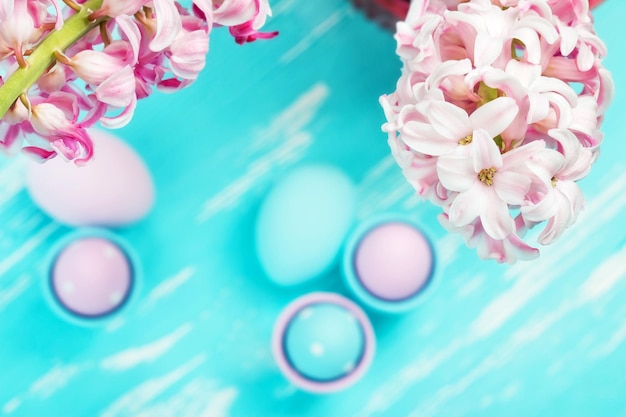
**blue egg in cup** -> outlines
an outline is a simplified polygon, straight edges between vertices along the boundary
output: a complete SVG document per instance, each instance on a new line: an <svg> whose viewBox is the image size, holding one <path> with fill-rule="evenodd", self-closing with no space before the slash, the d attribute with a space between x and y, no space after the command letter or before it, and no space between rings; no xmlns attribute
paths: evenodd
<svg viewBox="0 0 626 417"><path fill-rule="evenodd" d="M357 382L369 368L375 351L375 336L371 323L361 308L343 296L333 293L318 292L307 294L293 301L281 312L274 329L272 345L274 357L280 369L290 382L304 390L315 393L329 393L342 390Z"/></svg>
<svg viewBox="0 0 626 417"><path fill-rule="evenodd" d="M128 308L133 302L138 290L140 271L138 258L131 246L119 236L105 229L83 228L69 233L58 241L51 250L44 265L44 290L48 303L57 314L71 323L88 326L101 324L108 321Z"/></svg>
<svg viewBox="0 0 626 417"><path fill-rule="evenodd" d="M404 313L417 307L426 297L433 287L436 260L434 248L423 226L402 214L387 213L371 217L356 227L350 234L345 245L342 263L342 275L349 290L362 304L375 311L385 313Z"/></svg>

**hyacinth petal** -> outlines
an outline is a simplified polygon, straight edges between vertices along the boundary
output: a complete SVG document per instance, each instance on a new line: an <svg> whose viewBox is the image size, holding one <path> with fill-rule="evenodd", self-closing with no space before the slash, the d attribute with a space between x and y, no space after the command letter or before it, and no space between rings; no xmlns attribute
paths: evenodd
<svg viewBox="0 0 626 417"><path fill-rule="evenodd" d="M130 104L135 93L135 79L133 70L131 66L126 66L111 76L97 87L95 91L97 99L102 102L118 108L125 107Z"/></svg>
<svg viewBox="0 0 626 417"><path fill-rule="evenodd" d="M468 190L475 183L477 178L471 160L465 156L449 155L442 155L437 162L437 173L439 177L439 180L444 187L451 191L456 191L460 192Z"/></svg>
<svg viewBox="0 0 626 417"><path fill-rule="evenodd" d="M208 34L203 30L197 30L178 37L174 43L170 46L171 58L171 67L174 74L178 77L186 79L195 79L200 71L204 68L206 55L209 49L209 43Z"/></svg>
<svg viewBox="0 0 626 417"><path fill-rule="evenodd" d="M559 168L558 179L565 179L574 181L578 180L587 175L591 167L593 156L592 152L588 149L583 148L578 139L573 133L568 130L553 129L548 132L550 136L557 140L561 148L562 153L564 157L564 164Z"/></svg>
<svg viewBox="0 0 626 417"><path fill-rule="evenodd" d="M598 114L601 115L605 113L608 107L613 100L615 93L615 85L610 72L602 67L598 72L600 79L600 87L597 94L598 110Z"/></svg>
<svg viewBox="0 0 626 417"><path fill-rule="evenodd" d="M529 107L529 111L527 112L526 121L527 124L531 124L539 122L549 116L550 108L550 103L547 98L539 94L528 94Z"/></svg>
<svg viewBox="0 0 626 417"><path fill-rule="evenodd" d="M435 130L448 139L459 140L472 133L472 126L468 114L462 109L450 103L444 102L432 102L428 108L428 118Z"/></svg>
<svg viewBox="0 0 626 417"><path fill-rule="evenodd" d="M583 209L585 200L582 191L576 182L572 181L561 181L563 182L557 183L557 187L563 196L568 200L568 204L571 208L572 216L570 223L570 225L575 222L581 210Z"/></svg>
<svg viewBox="0 0 626 417"><path fill-rule="evenodd" d="M13 15L14 5L15 1L13 0L0 0L0 20L5 21Z"/></svg>
<svg viewBox="0 0 626 417"><path fill-rule="evenodd" d="M537 178L545 184L549 186L554 174L560 170L564 163L565 159L560 152L550 149L545 149L540 152L535 153L528 162L527 165Z"/></svg>
<svg viewBox="0 0 626 417"><path fill-rule="evenodd" d="M549 219L554 216L558 208L556 193L553 188L548 188L546 193L542 196L540 200L534 204L523 205L520 209L521 214L524 220L535 223L539 223Z"/></svg>
<svg viewBox="0 0 626 417"><path fill-rule="evenodd" d="M544 229L540 234L537 239L538 242L543 245L547 245L553 243L562 233L566 229L569 216L565 213L557 212L553 217L549 219Z"/></svg>
<svg viewBox="0 0 626 417"><path fill-rule="evenodd" d="M213 4L212 0L193 0L193 5L197 7L199 10L203 12L207 21L209 27L211 27L213 22Z"/></svg>
<svg viewBox="0 0 626 417"><path fill-rule="evenodd" d="M157 52L165 49L173 42L182 27L182 22L181 17L173 1L171 0L153 0L154 5L157 16L157 27L155 36L150 43L150 50Z"/></svg>
<svg viewBox="0 0 626 417"><path fill-rule="evenodd" d="M30 119L30 123L32 127L36 132L45 137L53 135L56 131L66 129L70 123L62 110L56 106L50 103L42 103L33 107L32 116Z"/></svg>
<svg viewBox="0 0 626 417"><path fill-rule="evenodd" d="M576 58L576 63L579 70L585 72L590 70L593 66L595 62L595 57L591 48L584 43L580 43L578 50L578 54Z"/></svg>
<svg viewBox="0 0 626 417"><path fill-rule="evenodd" d="M575 107L577 104L578 97L575 92L570 85L559 79L551 77L545 77L541 76L543 77L539 77L534 81L532 86L534 91L541 92L554 92L559 94L565 98L572 107Z"/></svg>
<svg viewBox="0 0 626 417"><path fill-rule="evenodd" d="M541 57L542 53L541 44L537 35L537 32L529 28L521 28L515 31L515 38L520 40L524 44L525 48L525 57L530 64L537 65L541 63Z"/></svg>
<svg viewBox="0 0 626 417"><path fill-rule="evenodd" d="M215 23L224 26L234 26L242 24L253 19L258 12L257 5L255 0L224 0L218 8L213 11L213 18Z"/></svg>
<svg viewBox="0 0 626 417"><path fill-rule="evenodd" d="M561 149L561 153L565 156L566 160L571 159L577 159L579 153L582 147L576 137L573 133L566 129L552 129L548 132L549 136L557 140L560 145Z"/></svg>
<svg viewBox="0 0 626 417"><path fill-rule="evenodd" d="M505 68L505 72L509 77L513 77L514 80L518 80L526 88L534 83L541 75L542 71L542 67L539 65L535 65L525 62L512 59L507 64ZM511 82L512 80L508 81Z"/></svg>
<svg viewBox="0 0 626 417"><path fill-rule="evenodd" d="M524 29L530 30L536 35L534 36L540 35L542 39L550 45L555 43L559 38L559 34L557 30L553 24L548 20L539 16L525 16L523 20Z"/></svg>
<svg viewBox="0 0 626 417"><path fill-rule="evenodd" d="M483 206L485 209L481 212L480 217L481 222L486 233L493 238L497 240L501 240L504 239L512 233L514 228L514 222L510 215L507 204L501 200L493 190L488 190L487 192L483 192L481 196Z"/></svg>
<svg viewBox="0 0 626 417"><path fill-rule="evenodd" d="M78 77L91 84L99 84L121 69L124 65L123 61L104 52L91 50L84 50L79 52L71 58L71 67Z"/></svg>
<svg viewBox="0 0 626 417"><path fill-rule="evenodd" d="M495 177L493 187L497 195L505 202L512 205L520 205L524 202L526 194L528 193L531 183L531 179L527 176L518 173L507 171L502 172L498 172Z"/></svg>
<svg viewBox="0 0 626 417"><path fill-rule="evenodd" d="M567 100L561 94L551 92L547 92L543 94L550 101L551 107L556 113L558 118L557 128L561 129L565 129L569 127L573 122L573 111L571 106Z"/></svg>
<svg viewBox="0 0 626 417"><path fill-rule="evenodd" d="M120 128L128 124L132 118L136 107L137 101L136 95L132 95L130 103L120 114L114 117L102 117L100 120L101 125L106 128L115 129Z"/></svg>
<svg viewBox="0 0 626 417"><path fill-rule="evenodd" d="M114 18L121 15L127 15L132 16L144 5L150 1L148 0L104 0L101 7L92 14L92 18L99 18L104 16L108 16Z"/></svg>
<svg viewBox="0 0 626 417"><path fill-rule="evenodd" d="M458 146L456 141L452 141L442 137L436 132L430 124L413 121L406 122L401 130L402 134L402 139L407 146L416 151L428 155L441 155L453 150Z"/></svg>
<svg viewBox="0 0 626 417"><path fill-rule="evenodd" d="M500 168L502 165L502 156L497 146L488 132L483 129L478 129L473 132L473 145L471 150L474 172L477 173L483 169L494 168Z"/></svg>
<svg viewBox="0 0 626 417"><path fill-rule="evenodd" d="M471 114L469 118L474 129L480 128L486 131L491 139L502 133L511 123L515 118L519 110L515 100L509 97L500 97L483 105Z"/></svg>
<svg viewBox="0 0 626 417"><path fill-rule="evenodd" d="M55 10L55 14L56 18L55 21L55 29L58 30L62 27L64 22L63 17L63 13L61 7L58 0L49 0L52 6Z"/></svg>
<svg viewBox="0 0 626 417"><path fill-rule="evenodd" d="M560 48L561 55L567 57L573 51L576 46L578 42L578 34L575 28L566 25L558 21L558 26L561 37Z"/></svg>
<svg viewBox="0 0 626 417"><path fill-rule="evenodd" d="M131 47L133 55L133 59L132 64L138 63L141 38L141 34L137 25L133 19L126 15L122 15L115 18L115 22L125 36L129 43Z"/></svg>
<svg viewBox="0 0 626 417"><path fill-rule="evenodd" d="M502 156L503 163L508 167L518 167L525 164L530 158L538 152L544 150L546 146L546 142L542 139L537 139L504 153Z"/></svg>
<svg viewBox="0 0 626 417"><path fill-rule="evenodd" d="M92 159L94 150L93 143L86 130L77 126L75 129L65 132L51 141L51 145L56 151L67 159L72 161L78 166L84 166Z"/></svg>
<svg viewBox="0 0 626 417"><path fill-rule="evenodd" d="M487 33L479 32L476 37L474 49L474 67L483 67L491 65L501 54L503 49L503 45L502 40L494 37Z"/></svg>
<svg viewBox="0 0 626 417"><path fill-rule="evenodd" d="M42 163L56 156L57 152L53 150L49 150L43 149L39 147L33 146L27 146L22 148L23 154L28 157L35 162Z"/></svg>
<svg viewBox="0 0 626 417"><path fill-rule="evenodd" d="M493 88L499 89L507 95L513 97L522 97L527 93L527 89L524 84L525 78L527 78L529 74L525 73L519 75L510 73L508 64L506 72L495 68L489 68L475 80L471 84L472 88L482 80L487 85ZM465 78L469 81L469 76Z"/></svg>
<svg viewBox="0 0 626 417"><path fill-rule="evenodd" d="M454 60L446 61L437 66L437 67L428 78L426 82L430 88L437 88L441 84L442 80L451 75L465 75L471 71L472 67L471 61L467 58L462 60Z"/></svg>
<svg viewBox="0 0 626 417"><path fill-rule="evenodd" d="M484 209L484 201L481 199L476 199L477 188L482 186L479 184L475 184L471 189L464 193L460 193L454 200L448 213L450 222L457 227L465 226L471 223L480 216L480 214Z"/></svg>
<svg viewBox="0 0 626 417"><path fill-rule="evenodd" d="M521 260L526 261L534 259L538 257L540 253L538 249L531 246L527 244L519 237L513 232L505 241L505 247L510 246L512 251L514 251L516 258L515 260L508 261L506 262L512 263L516 260Z"/></svg>

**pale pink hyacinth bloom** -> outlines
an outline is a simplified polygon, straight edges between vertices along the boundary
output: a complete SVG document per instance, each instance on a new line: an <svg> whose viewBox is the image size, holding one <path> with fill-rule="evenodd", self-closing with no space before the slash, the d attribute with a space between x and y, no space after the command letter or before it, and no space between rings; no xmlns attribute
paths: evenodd
<svg viewBox="0 0 626 417"><path fill-rule="evenodd" d="M486 233L494 239L501 240L510 235L514 229L513 220L509 212L509 205L518 206L523 203L530 187L531 181L524 167L528 157L544 147L544 143L538 141L524 145L504 154L502 154L490 135L483 129L474 131L473 146L469 154L457 151L442 156L438 159L437 170L440 182L447 189L458 193L449 209L449 222L455 226L465 226L479 218Z"/></svg>
<svg viewBox="0 0 626 417"><path fill-rule="evenodd" d="M90 21L103 21L64 51L55 51L56 64L48 65L43 75L32 85L24 86L25 93L14 102L0 120L0 150L10 154L19 150L41 161L59 155L80 165L89 162L93 155L93 147L86 129L97 123L109 128L120 128L131 121L138 101L151 95L155 89L168 92L177 91L190 85L204 68L212 28L227 27L238 44L276 37L277 32L263 33L259 31L271 13L268 0L192 0L187 7L175 0L104 0L100 9L87 11ZM25 68L34 61L24 59L55 30L63 30L64 21L75 14L75 10L57 0L0 0L0 89L18 68ZM81 7L87 0L76 0L74 7Z"/></svg>
<svg viewBox="0 0 626 417"><path fill-rule="evenodd" d="M538 239L539 244L551 244L574 223L583 207L583 196L577 182L589 173L603 138L600 126L614 93L612 77L601 65L607 50L594 31L587 0L414 0L404 22L397 23L397 52L404 66L394 93L380 98L387 122L383 125L392 153L408 181L420 195L442 208L441 222L451 232L462 234L468 246L475 248L480 257L509 263L536 258L540 251L523 240L528 229L541 224L546 224Z"/></svg>
<svg viewBox="0 0 626 417"><path fill-rule="evenodd" d="M575 222L584 204L584 196L576 181L586 176L590 170L592 161L594 157L591 150L584 148L572 133L566 130L555 130L549 132L553 137L557 138L561 151L550 149L543 149L532 157L528 164L529 168L536 174L535 178L540 182L535 188L535 192L538 196L531 196L530 200L535 199L539 202L521 207L521 212L525 220L534 223L539 223L547 220L547 225L538 238L540 243L547 244L554 242L565 230Z"/></svg>
<svg viewBox="0 0 626 417"><path fill-rule="evenodd" d="M455 150L460 146L467 146L473 143L472 139L479 130L491 140L503 132L516 116L518 111L517 105L513 99L506 97L500 97L484 105L469 115L462 109L450 103L444 101L430 102L426 112L427 122L406 121L402 130L404 134L404 141L410 148L427 155L437 156L445 154Z"/></svg>

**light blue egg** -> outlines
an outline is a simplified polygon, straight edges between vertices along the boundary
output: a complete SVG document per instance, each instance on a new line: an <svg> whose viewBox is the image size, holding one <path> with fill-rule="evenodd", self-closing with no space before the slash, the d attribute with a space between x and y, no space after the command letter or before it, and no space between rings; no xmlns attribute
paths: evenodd
<svg viewBox="0 0 626 417"><path fill-rule="evenodd" d="M354 370L363 356L365 339L363 331L359 323L351 313L343 307L328 303L321 303L306 307L297 314L288 325L284 338L284 348L286 357L293 369L306 378L316 381L330 381L342 378Z"/></svg>
<svg viewBox="0 0 626 417"><path fill-rule="evenodd" d="M333 267L345 237L353 222L355 209L355 191L353 183L339 170L329 166L313 165L300 168L286 175L269 193L261 206L256 225L256 247L258 258L263 269L270 280L279 285L289 286L305 282L319 277Z"/></svg>

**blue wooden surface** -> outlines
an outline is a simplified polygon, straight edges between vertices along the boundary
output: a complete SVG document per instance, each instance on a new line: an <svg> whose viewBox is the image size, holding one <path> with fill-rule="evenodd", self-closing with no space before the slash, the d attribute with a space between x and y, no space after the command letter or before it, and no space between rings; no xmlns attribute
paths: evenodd
<svg viewBox="0 0 626 417"><path fill-rule="evenodd" d="M31 203L24 189L19 159L1 159L0 163L0 416L83 417L403 416L626 416L626 223L625 128L625 50L620 35L626 2L610 0L595 11L599 32L611 50L605 64L613 71L617 90L616 101L607 114L602 156L582 185L589 201L578 223L557 243L543 250L540 260L511 267L481 261L454 236L446 236L436 221L436 209L416 199L389 155L384 134L379 132L383 117L376 98L393 90L400 66L391 36L366 20L343 0L320 1L282 0L274 3L269 28L282 31L278 39L237 48L224 32L214 31L208 67L194 86L174 96L158 95L142 102L131 125L118 132L138 150L153 171L158 191L157 205L147 220L117 232L132 244L143 260L143 290L134 309L101 328L80 328L57 317L47 305L40 286L42 263L49 248L70 230L51 221ZM378 351L370 371L352 389L319 397L296 390L280 375L269 350L274 318L291 299L313 290L345 292L337 270L316 283L288 291L271 286L264 278L253 255L252 228L259 204L270 186L288 169L311 161L339 165L358 184L359 218L392 210L408 213L430 229L439 260L438 286L414 313L399 317L371 316L378 338Z"/></svg>

